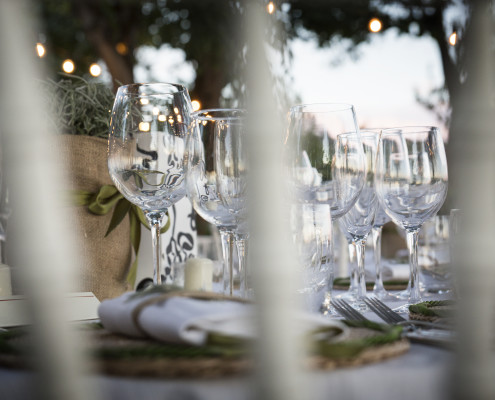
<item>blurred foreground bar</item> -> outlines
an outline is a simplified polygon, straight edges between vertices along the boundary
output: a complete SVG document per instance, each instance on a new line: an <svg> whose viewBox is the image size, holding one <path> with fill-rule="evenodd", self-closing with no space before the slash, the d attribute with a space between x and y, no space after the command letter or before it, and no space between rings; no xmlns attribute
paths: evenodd
<svg viewBox="0 0 495 400"><path fill-rule="evenodd" d="M452 388L452 399L495 399L495 353L494 349L495 311L495 274L493 246L495 242L495 141L494 52L493 48L494 28L493 1L482 0L472 2L473 14L472 21L465 34L466 52L463 56L466 61L464 67L468 78L461 88L460 102L453 104L453 119L451 125L449 171L456 207L461 209L460 238L454 258L460 297L460 308L458 318L460 333L460 341Z"/></svg>
<svg viewBox="0 0 495 400"><path fill-rule="evenodd" d="M78 343L67 323L69 310L64 306L63 295L69 291L68 282L73 271L78 265L68 227L64 225L64 210L61 197L64 179L63 172L56 169L56 156L53 143L56 132L49 128L48 113L38 92L40 75L37 66L32 38L37 37L33 32L34 21L28 11L32 9L32 4L24 0L0 0L0 125L4 141L9 188L15 215L15 226L14 246L13 260L22 280L21 285L28 300L28 308L31 315L34 338L33 354L36 360L36 370L37 386L34 392L37 398L54 400L70 399L74 400L95 399L94 393L84 385L79 374L83 370L80 356Z"/></svg>
<svg viewBox="0 0 495 400"><path fill-rule="evenodd" d="M305 398L303 373L300 368L301 346L296 337L295 318L298 308L296 300L295 267L288 238L288 219L284 218L283 187L284 182L281 153L284 116L277 110L266 52L264 35L267 25L267 14L261 4L255 1L251 1L247 10L246 32L248 45L248 69L247 73L249 156L250 164L249 168L250 178L249 196L250 204L250 247L251 256L249 268L254 270L258 305L260 330L260 342L258 350L260 368L257 372L257 389L256 398L275 400L293 400Z"/></svg>

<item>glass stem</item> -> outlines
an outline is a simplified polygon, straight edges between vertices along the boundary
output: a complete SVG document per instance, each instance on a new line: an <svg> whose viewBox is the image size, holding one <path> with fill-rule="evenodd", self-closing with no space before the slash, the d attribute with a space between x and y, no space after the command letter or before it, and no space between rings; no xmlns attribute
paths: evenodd
<svg viewBox="0 0 495 400"><path fill-rule="evenodd" d="M409 283L410 287L409 302L411 304L417 303L421 301L419 286L418 256L418 238L419 229L413 230L407 230L407 242L409 253L410 275Z"/></svg>
<svg viewBox="0 0 495 400"><path fill-rule="evenodd" d="M356 262L356 246L354 242L348 243L349 257L350 279L350 284L349 291L353 293L358 291L358 276Z"/></svg>
<svg viewBox="0 0 495 400"><path fill-rule="evenodd" d="M223 256L223 293L229 295L233 295L233 252L234 238L232 232L224 230L219 230L220 234Z"/></svg>
<svg viewBox="0 0 495 400"><path fill-rule="evenodd" d="M382 273L381 262L381 248L382 226L376 226L372 228L372 236L374 252L375 272L375 277L374 292L383 292L384 290Z"/></svg>
<svg viewBox="0 0 495 400"><path fill-rule="evenodd" d="M249 290L248 281L247 265L248 247L248 240L246 235L236 235L236 245L237 249L239 266L240 284L240 295L244 298L248 297Z"/></svg>
<svg viewBox="0 0 495 400"><path fill-rule="evenodd" d="M358 278L357 291L357 295L358 299L362 299L366 297L366 293L365 270L365 255L366 241L366 237L360 238L355 241L355 245L357 262L357 272Z"/></svg>
<svg viewBox="0 0 495 400"><path fill-rule="evenodd" d="M153 253L153 257L154 273L153 279L154 285L162 285L161 274L161 259L160 236L160 232L162 225L163 220L166 212L144 212L148 222L150 226L151 232Z"/></svg>

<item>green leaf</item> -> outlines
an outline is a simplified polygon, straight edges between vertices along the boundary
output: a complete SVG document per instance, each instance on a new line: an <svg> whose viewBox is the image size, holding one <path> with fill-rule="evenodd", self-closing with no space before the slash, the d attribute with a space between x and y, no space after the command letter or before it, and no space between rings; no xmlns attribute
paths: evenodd
<svg viewBox="0 0 495 400"><path fill-rule="evenodd" d="M129 211L131 207L131 203L127 199L123 198L118 201L116 205L107 231L104 237L106 237L118 226Z"/></svg>
<svg viewBox="0 0 495 400"><path fill-rule="evenodd" d="M91 212L98 215L103 215L107 214L118 201L123 197L114 185L103 185L100 189L88 207Z"/></svg>

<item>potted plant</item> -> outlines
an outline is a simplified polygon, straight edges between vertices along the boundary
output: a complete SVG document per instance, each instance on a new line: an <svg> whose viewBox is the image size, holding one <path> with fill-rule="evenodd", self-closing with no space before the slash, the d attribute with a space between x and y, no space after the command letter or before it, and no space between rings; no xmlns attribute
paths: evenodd
<svg viewBox="0 0 495 400"><path fill-rule="evenodd" d="M128 202L114 187L108 172L107 161L107 141L110 113L114 99L114 95L110 88L101 83L90 82L78 77L67 76L58 81L49 80L43 83L45 87L46 101L51 105L54 122L61 131L59 146L60 158L68 173L68 191L70 195L71 219L70 223L78 235L82 269L75 290L93 292L99 300L115 297L134 287L136 277L137 261L136 254L139 248L141 230L140 219L145 220L139 209Z"/></svg>

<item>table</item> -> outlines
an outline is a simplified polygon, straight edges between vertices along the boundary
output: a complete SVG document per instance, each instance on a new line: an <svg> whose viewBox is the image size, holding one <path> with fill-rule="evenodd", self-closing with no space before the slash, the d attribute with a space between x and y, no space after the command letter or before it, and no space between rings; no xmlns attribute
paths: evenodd
<svg viewBox="0 0 495 400"><path fill-rule="evenodd" d="M334 371L313 371L305 375L308 394L304 399L360 399L375 400L397 399L406 400L410 399L435 400L449 399L450 366L455 363L455 353L451 351L419 344L411 344L411 350L402 356L374 364L357 367L339 369ZM90 385L100 393L102 399L129 400L133 399L146 400L164 399L239 400L257 398L252 391L254 386L252 377L232 378L209 380L183 380L133 379L95 375L84 378L84 383ZM30 372L0 368L0 399L11 400L37 399L34 374ZM367 317L379 321L378 317L371 313L366 313Z"/></svg>

